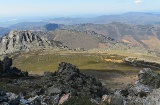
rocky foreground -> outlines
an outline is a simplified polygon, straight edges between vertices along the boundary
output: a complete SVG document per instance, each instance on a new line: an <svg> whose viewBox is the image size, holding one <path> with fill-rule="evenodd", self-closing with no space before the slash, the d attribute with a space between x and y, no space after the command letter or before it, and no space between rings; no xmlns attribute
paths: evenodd
<svg viewBox="0 0 160 105"><path fill-rule="evenodd" d="M27 73L28 72L23 72L15 67L11 67L12 63L12 58L5 57L3 61L0 61L0 105L55 105L59 104L69 105L160 105L160 91L159 86L160 88L160 74L154 73L151 69L147 68L140 71L138 75L138 79L135 84L125 89L117 90L113 93L111 93L104 88L101 83L98 79L81 73L77 67L69 63L62 62L59 66L58 70L54 73L50 72L45 72L43 76L36 75L32 76ZM78 101L86 101L81 103L77 101L78 97L80 100Z"/></svg>

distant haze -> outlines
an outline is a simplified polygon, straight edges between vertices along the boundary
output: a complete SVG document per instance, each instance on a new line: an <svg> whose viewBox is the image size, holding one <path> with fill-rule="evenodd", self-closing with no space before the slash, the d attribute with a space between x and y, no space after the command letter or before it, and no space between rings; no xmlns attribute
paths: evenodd
<svg viewBox="0 0 160 105"><path fill-rule="evenodd" d="M3 17L11 17L30 16L59 16L68 17L75 16L79 17L94 15L114 14L120 13L131 12L140 12L155 11L159 11L160 9L160 5L159 7L160 1L160 0L0 0L0 18ZM12 18L15 19L16 21L16 18Z"/></svg>

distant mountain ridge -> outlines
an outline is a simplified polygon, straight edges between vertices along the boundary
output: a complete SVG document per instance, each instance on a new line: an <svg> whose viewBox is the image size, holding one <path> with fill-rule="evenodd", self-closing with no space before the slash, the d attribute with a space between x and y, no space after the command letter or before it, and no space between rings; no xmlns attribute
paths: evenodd
<svg viewBox="0 0 160 105"><path fill-rule="evenodd" d="M106 24L111 23L117 21L115 22L120 22L130 24L139 24L143 25L150 24L160 24L160 14L147 13L141 12L131 12L122 14L110 15L105 15L96 17L88 18L64 18L66 17L62 18L57 18L48 20L48 22L52 23L63 24L82 24L86 23L101 24Z"/></svg>
<svg viewBox="0 0 160 105"><path fill-rule="evenodd" d="M9 26L7 25L9 29L23 29L23 27L28 28L28 31L31 28L35 27L44 26L44 25L49 23L64 24L68 25L75 24L94 23L92 24L106 24L114 22L120 22L130 24L139 24L143 25L150 24L160 24L160 13L156 13L148 12L150 13L140 12L131 12L127 13L120 14L108 15L102 15L95 17L79 17L71 18L73 17L68 17L52 18L51 20L51 17L47 19L43 20L44 19L34 22L31 20L26 20L18 22L18 21L15 23ZM4 25L0 26L0 27L4 26L7 27ZM4 22L3 24L5 24Z"/></svg>
<svg viewBox="0 0 160 105"><path fill-rule="evenodd" d="M50 24L47 22L22 22L12 25L9 27L7 28L14 30L41 30L41 26L42 27L47 24Z"/></svg>
<svg viewBox="0 0 160 105"><path fill-rule="evenodd" d="M0 27L0 37L4 35L5 34L7 34L10 30L11 29Z"/></svg>

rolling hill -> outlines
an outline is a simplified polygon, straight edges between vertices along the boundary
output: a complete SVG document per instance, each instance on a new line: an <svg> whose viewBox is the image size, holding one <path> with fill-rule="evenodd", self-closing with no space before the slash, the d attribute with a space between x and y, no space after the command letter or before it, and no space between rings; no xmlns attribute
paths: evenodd
<svg viewBox="0 0 160 105"><path fill-rule="evenodd" d="M68 25L61 27L61 28L69 30L82 31L80 32L87 31L93 31L98 34L106 37L110 37L120 42L128 43L129 44L133 46L140 46L146 48L157 50L159 50L160 40L160 25L138 25L128 24L117 22L113 22L109 24L84 24Z"/></svg>

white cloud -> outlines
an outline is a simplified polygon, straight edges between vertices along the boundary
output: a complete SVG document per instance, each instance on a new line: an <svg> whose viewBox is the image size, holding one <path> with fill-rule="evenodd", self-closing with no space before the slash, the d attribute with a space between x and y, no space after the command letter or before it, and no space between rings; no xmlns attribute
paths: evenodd
<svg viewBox="0 0 160 105"><path fill-rule="evenodd" d="M143 0L135 0L135 3L139 4L137 3L143 3Z"/></svg>

